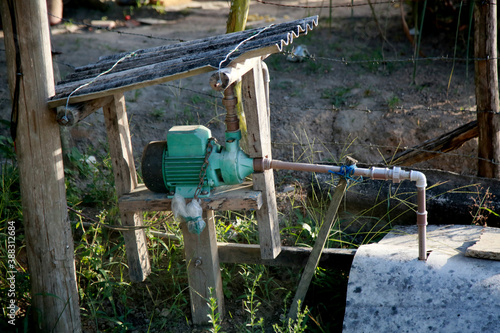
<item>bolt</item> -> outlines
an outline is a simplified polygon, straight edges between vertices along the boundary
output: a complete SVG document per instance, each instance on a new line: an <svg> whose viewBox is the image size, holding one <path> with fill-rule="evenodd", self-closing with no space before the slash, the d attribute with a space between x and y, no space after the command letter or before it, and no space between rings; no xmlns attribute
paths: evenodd
<svg viewBox="0 0 500 333"><path fill-rule="evenodd" d="M195 267L197 267L201 265L202 265L202 261L201 257L200 257L196 259L195 262Z"/></svg>
<svg viewBox="0 0 500 333"><path fill-rule="evenodd" d="M203 195L208 195L208 191L206 190L205 190L200 193Z"/></svg>

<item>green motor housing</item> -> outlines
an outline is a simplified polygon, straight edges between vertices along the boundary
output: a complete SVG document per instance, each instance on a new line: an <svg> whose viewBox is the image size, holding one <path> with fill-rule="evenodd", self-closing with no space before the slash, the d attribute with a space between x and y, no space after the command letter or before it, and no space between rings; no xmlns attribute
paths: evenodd
<svg viewBox="0 0 500 333"><path fill-rule="evenodd" d="M254 172L252 159L241 150L239 143L241 136L240 131L232 132L226 132L226 147L220 145L211 139L211 131L206 127L199 125L175 126L168 131L166 141L155 141L150 143L145 147L142 158L142 172L145 185L150 191L165 193L170 197L177 193L186 198L193 198L200 182L201 170L204 164L209 141L211 141L212 151L209 156L199 195L199 197L206 197L210 195L210 190L214 187L224 185L232 185L241 183L247 176Z"/></svg>

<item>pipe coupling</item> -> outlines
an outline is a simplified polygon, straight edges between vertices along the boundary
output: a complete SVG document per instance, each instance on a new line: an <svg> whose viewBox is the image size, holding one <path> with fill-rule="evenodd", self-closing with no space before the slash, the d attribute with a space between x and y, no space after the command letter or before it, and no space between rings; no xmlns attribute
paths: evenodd
<svg viewBox="0 0 500 333"><path fill-rule="evenodd" d="M423 212L417 212L417 225L420 226L424 226L428 225L427 218L427 211Z"/></svg>

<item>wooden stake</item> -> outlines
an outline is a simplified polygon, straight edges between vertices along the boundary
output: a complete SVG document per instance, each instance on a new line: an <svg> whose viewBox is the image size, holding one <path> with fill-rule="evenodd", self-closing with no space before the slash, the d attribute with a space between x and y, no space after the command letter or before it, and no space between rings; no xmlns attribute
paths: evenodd
<svg viewBox="0 0 500 333"><path fill-rule="evenodd" d="M333 224L341 201L344 195L347 186L347 182L345 179L341 179L334 192L333 197L320 230L312 251L302 275L296 294L290 308L290 311L288 317L294 319L297 317L298 307L298 303L299 299L303 303L308 289L317 266L322 252L329 235L331 227Z"/></svg>
<svg viewBox="0 0 500 333"><path fill-rule="evenodd" d="M214 297L217 301L218 311L221 315L221 320L224 312L224 299L220 269L216 236L214 212L213 210L204 211L204 219L207 225L200 235L191 234L188 230L186 223L181 223L181 228L183 233L185 257L187 266L190 293L192 317L193 324L197 325L208 324L208 316L210 309L207 302L210 297ZM209 288L213 289L213 295L209 295Z"/></svg>
<svg viewBox="0 0 500 333"><path fill-rule="evenodd" d="M55 111L48 108L47 99L54 94L54 84L50 45L49 25L45 0L20 1L10 0L1 0L0 4L4 31L9 83L13 105L18 118L16 144L20 178L20 187L23 210L24 229L31 286L32 308L38 331L51 332L81 332L81 325L75 269L73 240L67 212L62 152L58 125L55 119Z"/></svg>
<svg viewBox="0 0 500 333"><path fill-rule="evenodd" d="M135 189L138 184L132 150L128 121L125 105L125 99L123 94L115 94L111 102L103 107L110 151L115 179L115 185L118 197L128 193ZM150 274L151 270L149 258L147 250L147 243L145 233L143 229L123 232L125 243L129 268L129 274L132 281L141 282ZM141 214L135 212L126 212L120 211L121 223L126 226L143 226Z"/></svg>
<svg viewBox="0 0 500 333"><path fill-rule="evenodd" d="M477 118L479 131L478 154L478 176L493 178L500 178L500 122L499 93L497 59L497 5L486 1L476 1L474 7L474 24L475 28L474 43L474 57L481 60L476 60L475 65L475 77L477 112Z"/></svg>

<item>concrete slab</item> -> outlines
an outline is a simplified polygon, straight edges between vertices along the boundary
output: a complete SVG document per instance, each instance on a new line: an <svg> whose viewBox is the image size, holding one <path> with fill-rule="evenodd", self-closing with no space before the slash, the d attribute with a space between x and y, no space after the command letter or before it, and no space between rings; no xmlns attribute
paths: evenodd
<svg viewBox="0 0 500 333"><path fill-rule="evenodd" d="M356 253L350 273L343 331L356 333L365 332L462 332L500 332L500 262L466 257L465 250L479 240L483 228L479 226L455 226L428 226L427 242L430 253L427 262L418 261L417 226L397 227L379 243L361 246Z"/></svg>
<svg viewBox="0 0 500 333"><path fill-rule="evenodd" d="M496 260L500 260L500 229L496 228L484 228L481 235L479 240L476 244L472 246L467 249L465 255L469 257L474 257L478 258Z"/></svg>

